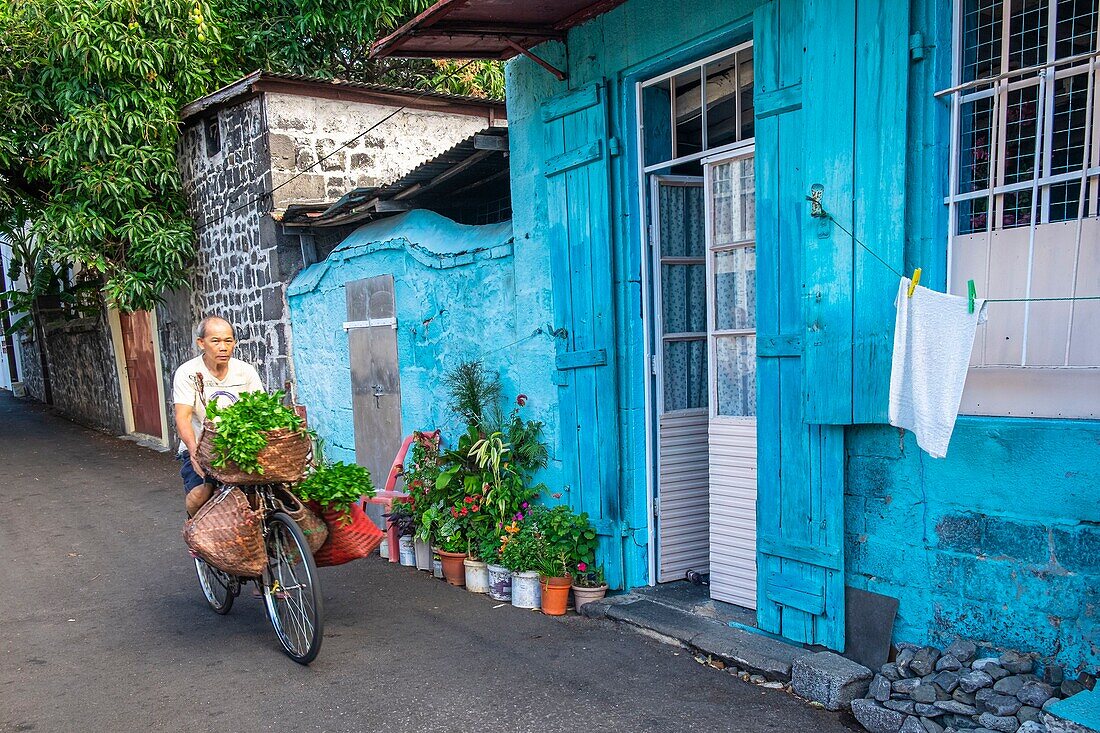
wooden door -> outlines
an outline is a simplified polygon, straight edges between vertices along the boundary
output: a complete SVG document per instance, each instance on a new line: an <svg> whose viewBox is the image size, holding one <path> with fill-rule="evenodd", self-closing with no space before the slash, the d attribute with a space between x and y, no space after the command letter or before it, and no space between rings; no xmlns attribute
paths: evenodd
<svg viewBox="0 0 1100 733"><path fill-rule="evenodd" d="M613 436L620 429L615 364L615 307L611 226L609 214L610 158L616 145L608 131L607 84L601 80L546 101L541 108L547 157L542 165L546 183L555 327L565 330L556 340L556 369L561 425L560 453L569 504L576 510L587 512L601 540L596 556L612 589L624 588L624 544L636 546L623 519L618 453L619 442Z"/></svg>
<svg viewBox="0 0 1100 733"><path fill-rule="evenodd" d="M706 256L703 179L695 177L654 176L651 180L653 317L654 391L657 416L657 484L655 512L657 523L657 582L683 580L688 570L707 573L709 552L708 499L708 404Z"/></svg>
<svg viewBox="0 0 1100 733"><path fill-rule="evenodd" d="M382 488L402 442L400 379L397 354L397 325L394 296L394 284L392 275L383 275L346 283L346 294L348 322L344 324L348 333L353 399L353 415L356 462L368 469L376 487Z"/></svg>
<svg viewBox="0 0 1100 733"><path fill-rule="evenodd" d="M150 315L148 311L135 311L130 313L120 313L120 320L126 371L134 431L163 440L161 403L158 385L158 371L156 365Z"/></svg>

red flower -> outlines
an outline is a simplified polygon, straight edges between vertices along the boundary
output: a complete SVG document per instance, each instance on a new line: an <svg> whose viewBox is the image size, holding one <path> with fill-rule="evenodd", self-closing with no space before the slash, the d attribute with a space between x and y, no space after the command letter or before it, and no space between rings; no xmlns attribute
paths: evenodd
<svg viewBox="0 0 1100 733"><path fill-rule="evenodd" d="M578 563L577 568L580 572L585 572L587 568L587 564L583 562L579 562L581 563Z"/></svg>
<svg viewBox="0 0 1100 733"><path fill-rule="evenodd" d="M458 511L453 507L452 506L451 511L453 517L458 517L459 515Z"/></svg>
<svg viewBox="0 0 1100 733"><path fill-rule="evenodd" d="M471 506L472 511L477 512L479 511L479 505L475 504Z"/></svg>
<svg viewBox="0 0 1100 733"><path fill-rule="evenodd" d="M468 510L465 506L461 511L460 514L464 516L468 514Z"/></svg>
<svg viewBox="0 0 1100 733"><path fill-rule="evenodd" d="M552 498L556 499L560 499L562 496L562 494L560 493L554 493L553 495L552 493Z"/></svg>
<svg viewBox="0 0 1100 733"><path fill-rule="evenodd" d="M521 406L525 406L528 398L525 394L519 394L516 399L517 405Z"/></svg>

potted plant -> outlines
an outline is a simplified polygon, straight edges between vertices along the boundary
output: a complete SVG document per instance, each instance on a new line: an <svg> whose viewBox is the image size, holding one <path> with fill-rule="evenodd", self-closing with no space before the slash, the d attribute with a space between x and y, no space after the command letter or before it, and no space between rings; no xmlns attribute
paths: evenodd
<svg viewBox="0 0 1100 733"><path fill-rule="evenodd" d="M506 529L506 540L501 551L501 564L512 572L511 585L511 602L514 607L532 609L540 607L541 597L538 571L543 553L543 543L531 522L511 523Z"/></svg>
<svg viewBox="0 0 1100 733"><path fill-rule="evenodd" d="M542 610L549 615L563 615L566 610L572 579L570 568L575 568L581 563L587 564L593 561L598 537L590 524L586 513L575 514L569 506L560 505L552 508L534 507L530 513L529 519L535 526L543 541L543 550L540 560L542 591Z"/></svg>
<svg viewBox="0 0 1100 733"><path fill-rule="evenodd" d="M414 567L416 563L413 534L414 530L414 520L411 508L407 502L395 502L391 507L390 512L385 515L389 525L395 528L399 544L399 560L401 565Z"/></svg>
<svg viewBox="0 0 1100 733"><path fill-rule="evenodd" d="M495 600L511 602L512 572L502 564L501 553L504 540L507 536L507 529L502 526L495 526L485 533L480 542L479 557L486 562L486 571L488 583L488 595Z"/></svg>
<svg viewBox="0 0 1100 733"><path fill-rule="evenodd" d="M462 533L461 524L454 515L446 518L439 528L436 540L437 551L440 557L444 576L448 583L460 587L465 586L465 571L463 563L467 556L467 542Z"/></svg>
<svg viewBox="0 0 1100 733"><path fill-rule="evenodd" d="M403 472L406 492L409 494L414 523L414 547L417 569L431 572L433 559L430 543L433 526L442 519L442 507L435 490L436 481L440 468L439 431L428 432L415 431L409 466Z"/></svg>
<svg viewBox="0 0 1100 733"><path fill-rule="evenodd" d="M605 581L603 570L600 566L593 567L584 562L579 562L574 570L572 586L575 609L579 612L584 605L592 601L603 598L606 594L608 587Z"/></svg>

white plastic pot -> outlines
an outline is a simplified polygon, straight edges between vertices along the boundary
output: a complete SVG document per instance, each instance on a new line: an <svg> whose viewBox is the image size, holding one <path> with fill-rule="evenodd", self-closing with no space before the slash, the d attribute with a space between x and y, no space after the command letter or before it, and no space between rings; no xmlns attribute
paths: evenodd
<svg viewBox="0 0 1100 733"><path fill-rule="evenodd" d="M526 609L536 609L541 607L541 591L538 573L533 571L513 572L511 588L511 602L514 607Z"/></svg>
<svg viewBox="0 0 1100 733"><path fill-rule="evenodd" d="M401 565L413 567L416 565L416 558L413 538L410 536L403 536L399 538L399 560Z"/></svg>

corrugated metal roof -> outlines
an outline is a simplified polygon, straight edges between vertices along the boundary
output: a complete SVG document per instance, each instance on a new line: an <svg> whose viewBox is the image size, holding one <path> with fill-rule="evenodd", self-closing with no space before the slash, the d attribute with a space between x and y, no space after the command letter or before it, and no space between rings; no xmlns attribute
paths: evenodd
<svg viewBox="0 0 1100 733"><path fill-rule="evenodd" d="M339 226L415 208L422 198L453 195L508 174L508 128L490 127L479 131L397 179L378 187L364 187L351 190L334 203L327 206L312 204L290 205L281 218L283 224L319 226Z"/></svg>
<svg viewBox="0 0 1100 733"><path fill-rule="evenodd" d="M563 40L568 30L621 4L623 0L476 0L441 0L372 46L371 55L377 57L481 58L508 59L548 40Z"/></svg>

